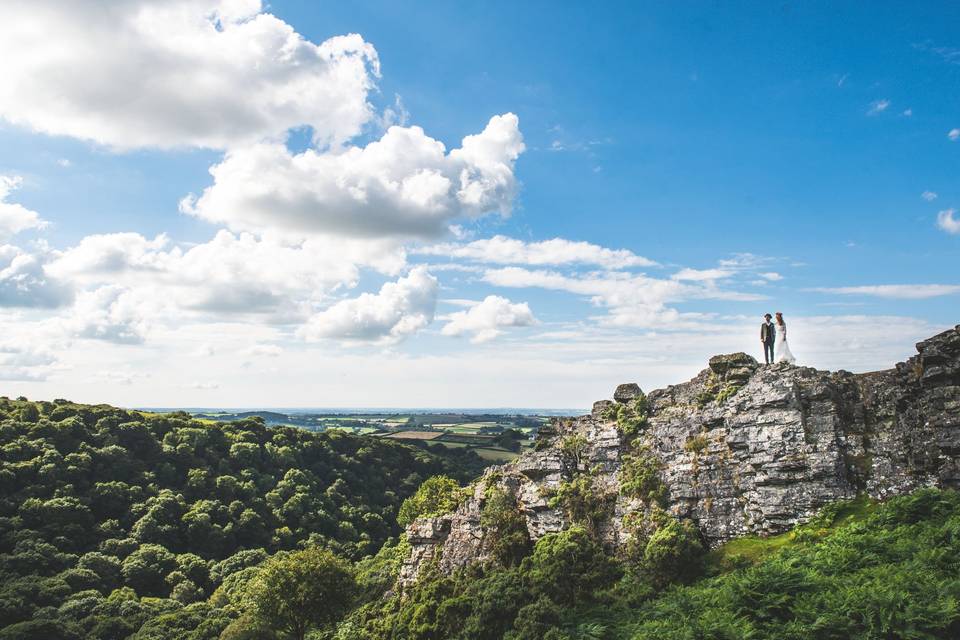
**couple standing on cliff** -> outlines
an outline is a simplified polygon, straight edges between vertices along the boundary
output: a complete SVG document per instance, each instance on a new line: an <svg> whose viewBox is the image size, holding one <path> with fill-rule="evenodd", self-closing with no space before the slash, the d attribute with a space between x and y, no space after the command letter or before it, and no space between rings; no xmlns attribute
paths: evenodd
<svg viewBox="0 0 960 640"><path fill-rule="evenodd" d="M761 326L760 338L763 345L766 364L771 364L775 362L786 362L793 365L795 359L787 344L786 325L781 312L776 312L776 323L771 321L772 317L768 312L764 317L764 322Z"/></svg>

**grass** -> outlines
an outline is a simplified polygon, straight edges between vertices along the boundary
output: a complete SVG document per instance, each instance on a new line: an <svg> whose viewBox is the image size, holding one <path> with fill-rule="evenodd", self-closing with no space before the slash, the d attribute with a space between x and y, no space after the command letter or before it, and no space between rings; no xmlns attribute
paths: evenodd
<svg viewBox="0 0 960 640"><path fill-rule="evenodd" d="M864 520L876 509L877 502L864 496L852 500L834 503L823 510L809 522L798 526L786 533L767 537L753 536L746 536L727 542L708 553L707 559L708 573L717 573L730 570L740 566L752 565L786 548L821 539L837 529L852 523Z"/></svg>
<svg viewBox="0 0 960 640"><path fill-rule="evenodd" d="M505 462L513 460L517 458L519 454L504 449L492 448L478 447L474 449L479 456L485 460L501 462Z"/></svg>
<svg viewBox="0 0 960 640"><path fill-rule="evenodd" d="M863 498L827 506L811 521L787 533L766 538L752 537L733 540L710 553L706 576L688 586L677 586L658 591L640 581L634 586L627 582L601 597L595 604L566 612L563 617L568 637L619 640L880 640L956 640L960 635L960 496L956 492L924 489L881 503ZM578 631L589 626L598 632L589 636Z"/></svg>

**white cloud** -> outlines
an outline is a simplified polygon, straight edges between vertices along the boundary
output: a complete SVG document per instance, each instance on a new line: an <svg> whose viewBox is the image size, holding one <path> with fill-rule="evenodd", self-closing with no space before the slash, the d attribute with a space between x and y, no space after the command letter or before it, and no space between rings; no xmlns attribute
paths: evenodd
<svg viewBox="0 0 960 640"><path fill-rule="evenodd" d="M311 126L318 143L339 143L356 135L373 116L367 97L379 72L378 52L358 35L337 36L317 45L306 40L289 25L269 13L262 13L260 0L131 0L105 3L97 0L14 0L4 3L0 31L0 117L41 132L90 140L117 149L190 146L220 149L282 135L291 127Z"/></svg>
<svg viewBox="0 0 960 640"><path fill-rule="evenodd" d="M447 324L442 328L441 334L451 336L460 336L466 334L472 334L471 342L480 343L490 341L503 333L503 329L511 327L525 327L535 324L536 320L527 303L514 303L503 297L492 295L467 309L449 315Z"/></svg>
<svg viewBox="0 0 960 640"><path fill-rule="evenodd" d="M733 271L722 269L705 269L701 270L695 269L685 268L671 276L672 279L682 281L692 281L696 282L707 281L714 281L720 279L728 278L733 275Z"/></svg>
<svg viewBox="0 0 960 640"><path fill-rule="evenodd" d="M954 128L949 131L947 135L951 141L957 141L960 137L960 128Z"/></svg>
<svg viewBox="0 0 960 640"><path fill-rule="evenodd" d="M8 238L22 231L43 228L47 225L46 221L42 220L37 212L28 209L19 204L6 202L11 192L18 188L22 182L22 178L18 176L0 175L0 239Z"/></svg>
<svg viewBox="0 0 960 640"><path fill-rule="evenodd" d="M412 249L412 253L464 259L476 262L498 264L512 264L538 266L576 264L595 265L611 269L652 266L657 265L653 261L625 249L611 249L583 241L574 241L558 238L537 242L526 242L500 235L491 238L478 240L464 244L446 243Z"/></svg>
<svg viewBox="0 0 960 640"><path fill-rule="evenodd" d="M228 152L222 162L210 168L215 182L198 198L189 196L181 202L181 210L212 222L225 224L234 229L258 232L269 231L297 236L324 234L369 238L400 237L435 237L445 234L451 221L461 217L476 217L495 211L508 216L517 187L513 171L514 162L524 148L517 117L511 113L492 117L482 133L465 137L460 148L447 152L442 143L427 136L420 127L390 127L382 138L365 146L322 152L312 149L294 155L282 144L260 144Z"/></svg>
<svg viewBox="0 0 960 640"><path fill-rule="evenodd" d="M606 272L569 276L553 271L524 269L516 266L486 271L483 280L496 286L518 288L534 287L568 292L587 296L593 305L607 309L609 315L599 318L602 324L650 328L661 327L688 327L700 323L704 318L703 314L683 313L668 305L689 300L712 299L751 301L764 300L763 296L719 289L711 282L690 284L679 280L651 278L645 275L620 272Z"/></svg>
<svg viewBox="0 0 960 640"><path fill-rule="evenodd" d="M141 301L128 290L121 287L108 285L92 290L79 293L70 314L63 322L68 333L77 337L126 344L138 344L144 341L148 328L148 312L143 308L149 304Z"/></svg>
<svg viewBox="0 0 960 640"><path fill-rule="evenodd" d="M75 246L65 251L47 267L47 272L57 278L86 285L118 283L149 296L160 297L181 310L224 314L249 313L277 314L280 320L298 314L303 306L321 302L334 290L355 286L361 267L368 267L390 275L397 273L405 263L405 255L397 245L387 242L340 240L314 238L306 242L287 244L272 238L259 238L247 233L237 235L221 230L208 242L195 245L186 250L170 246L170 240L162 234L151 240L135 232L86 236Z"/></svg>
<svg viewBox="0 0 960 640"><path fill-rule="evenodd" d="M937 224L939 228L948 233L953 235L960 234L960 220L954 217L956 212L953 208L938 212Z"/></svg>
<svg viewBox="0 0 960 640"><path fill-rule="evenodd" d="M960 293L960 285L928 284L914 284L910 285L875 285L840 287L822 287L806 289L810 291L844 295L858 295L894 299L923 299L951 295Z"/></svg>
<svg viewBox="0 0 960 640"><path fill-rule="evenodd" d="M774 282L783 280L783 276L776 272L763 272L758 274L762 278L767 281Z"/></svg>
<svg viewBox="0 0 960 640"><path fill-rule="evenodd" d="M282 348L276 345L264 344L257 344L245 349L242 353L249 356L276 357L280 356L283 352Z"/></svg>
<svg viewBox="0 0 960 640"><path fill-rule="evenodd" d="M299 329L298 334L309 342L328 339L389 344L397 342L421 330L431 323L434 317L437 298L438 280L428 273L425 267L420 266L412 269L408 275L383 285L377 294L363 293L359 297L341 301L324 310L313 315L305 325Z"/></svg>
<svg viewBox="0 0 960 640"><path fill-rule="evenodd" d="M890 105L890 101L886 99L883 99L872 102L870 105L870 107L867 112L867 115L877 115L887 110Z"/></svg>
<svg viewBox="0 0 960 640"><path fill-rule="evenodd" d="M773 262L772 258L751 253L745 252L735 253L731 258L723 259L717 261L721 268L735 270L739 271L758 268Z"/></svg>
<svg viewBox="0 0 960 640"><path fill-rule="evenodd" d="M12 245L1 245L0 250L0 307L33 307L52 308L62 306L70 302L73 294L71 287L46 273L45 264L51 257L43 248L34 254Z"/></svg>
<svg viewBox="0 0 960 640"><path fill-rule="evenodd" d="M56 357L42 347L30 346L12 342L0 344L0 381L42 381L46 379L57 363Z"/></svg>
<svg viewBox="0 0 960 640"><path fill-rule="evenodd" d="M921 193L921 198L929 202L936 200L939 195L935 192L930 191L926 190Z"/></svg>
<svg viewBox="0 0 960 640"><path fill-rule="evenodd" d="M912 108L908 108L902 112L902 115L906 117L912 117L913 113L913 112Z"/></svg>

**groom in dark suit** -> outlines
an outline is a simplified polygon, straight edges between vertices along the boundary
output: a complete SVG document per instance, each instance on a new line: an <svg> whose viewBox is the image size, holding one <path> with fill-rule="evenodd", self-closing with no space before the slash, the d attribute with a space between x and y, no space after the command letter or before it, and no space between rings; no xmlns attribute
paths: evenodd
<svg viewBox="0 0 960 640"><path fill-rule="evenodd" d="M775 325L771 322L772 316L768 313L764 315L765 321L761 326L760 338L763 345L766 364L770 364L774 362L774 348L776 333Z"/></svg>

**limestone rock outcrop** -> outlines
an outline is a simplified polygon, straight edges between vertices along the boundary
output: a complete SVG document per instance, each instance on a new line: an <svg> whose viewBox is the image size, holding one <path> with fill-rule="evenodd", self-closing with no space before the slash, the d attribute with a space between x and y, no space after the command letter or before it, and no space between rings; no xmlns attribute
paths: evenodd
<svg viewBox="0 0 960 640"><path fill-rule="evenodd" d="M827 503L864 494L880 499L928 485L960 489L960 325L917 344L918 354L888 370L862 374L823 371L784 364L765 366L743 353L711 357L708 368L688 382L653 391L645 397L645 419L639 427L623 420L644 396L636 384L619 385L612 400L597 401L589 415L556 421L541 432L534 450L509 463L488 469L455 513L416 521L407 530L412 552L401 572L401 584L414 580L424 562L435 557L447 572L489 557L480 516L488 487L495 485L514 496L532 541L570 525L568 514L550 499L571 476L589 472L594 490L610 504L596 527L597 534L614 551L624 546L631 534L625 525L629 515L647 508L643 501L620 492L624 463L639 444L656 461L665 508L676 517L693 520L708 546L747 534L774 535L806 520Z"/></svg>

